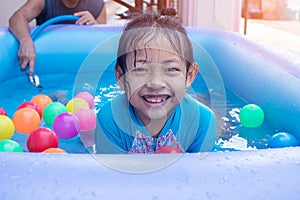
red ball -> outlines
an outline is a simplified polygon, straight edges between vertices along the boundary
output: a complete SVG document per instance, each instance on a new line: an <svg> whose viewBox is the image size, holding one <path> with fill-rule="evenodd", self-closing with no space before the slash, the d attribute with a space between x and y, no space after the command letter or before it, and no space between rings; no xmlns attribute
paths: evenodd
<svg viewBox="0 0 300 200"><path fill-rule="evenodd" d="M155 152L157 154L170 154L179 153L183 153L181 149L174 147L170 146L166 146L160 149Z"/></svg>
<svg viewBox="0 0 300 200"><path fill-rule="evenodd" d="M40 108L36 103L32 102L25 102L21 104L17 109L18 110L22 108L29 108L33 109L39 114L40 118L42 117L42 113Z"/></svg>
<svg viewBox="0 0 300 200"><path fill-rule="evenodd" d="M58 146L58 138L54 131L48 128L40 127L42 128L38 128L30 133L27 140L27 147L30 152L42 152L47 149L50 148L57 148Z"/></svg>
<svg viewBox="0 0 300 200"><path fill-rule="evenodd" d="M0 115L4 115L7 116L7 114L5 110L1 107L0 108Z"/></svg>

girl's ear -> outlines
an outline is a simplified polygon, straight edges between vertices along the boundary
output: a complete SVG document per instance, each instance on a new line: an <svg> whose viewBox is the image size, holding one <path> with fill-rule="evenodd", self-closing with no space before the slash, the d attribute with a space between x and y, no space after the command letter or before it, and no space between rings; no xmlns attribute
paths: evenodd
<svg viewBox="0 0 300 200"><path fill-rule="evenodd" d="M115 69L115 73L118 83L118 84L120 88L120 89L124 90L124 75L122 69L120 65L116 65L114 71Z"/></svg>
<svg viewBox="0 0 300 200"><path fill-rule="evenodd" d="M189 88L193 82L197 75L199 70L198 64L195 61L189 68L189 70L187 72L186 88Z"/></svg>

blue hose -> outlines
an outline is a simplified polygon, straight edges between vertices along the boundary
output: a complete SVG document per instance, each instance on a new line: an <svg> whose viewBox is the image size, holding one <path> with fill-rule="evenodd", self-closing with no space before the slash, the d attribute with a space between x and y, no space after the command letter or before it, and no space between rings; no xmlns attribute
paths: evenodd
<svg viewBox="0 0 300 200"><path fill-rule="evenodd" d="M62 16L58 16L51 19L47 21L42 24L36 29L34 31L31 35L32 39L33 41L41 31L48 26L55 23L63 21L75 21L79 19L79 17L78 16L70 15L60 15Z"/></svg>

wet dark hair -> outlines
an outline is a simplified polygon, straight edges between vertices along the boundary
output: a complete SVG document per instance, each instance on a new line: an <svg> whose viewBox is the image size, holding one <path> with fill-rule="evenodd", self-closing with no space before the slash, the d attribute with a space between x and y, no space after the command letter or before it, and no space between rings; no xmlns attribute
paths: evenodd
<svg viewBox="0 0 300 200"><path fill-rule="evenodd" d="M119 43L118 52L117 65L120 65L123 73L125 73L127 69L126 62L126 57L129 52L134 52L136 56L136 50L141 49L165 49L161 46L168 45L168 51L174 52L178 55L185 61L187 69L188 70L190 66L194 61L192 46L185 29L181 24L178 19L172 16L163 16L156 14L148 13L136 15L125 27L120 39ZM161 44L160 38L167 38L169 44Z"/></svg>

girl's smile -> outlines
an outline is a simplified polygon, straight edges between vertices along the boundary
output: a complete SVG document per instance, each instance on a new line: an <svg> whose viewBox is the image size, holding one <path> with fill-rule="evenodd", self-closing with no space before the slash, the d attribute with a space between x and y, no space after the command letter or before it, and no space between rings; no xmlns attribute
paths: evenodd
<svg viewBox="0 0 300 200"><path fill-rule="evenodd" d="M146 102L150 104L150 106L154 105L155 107L155 105L159 105L165 102L170 96L168 95L144 95L143 98Z"/></svg>

